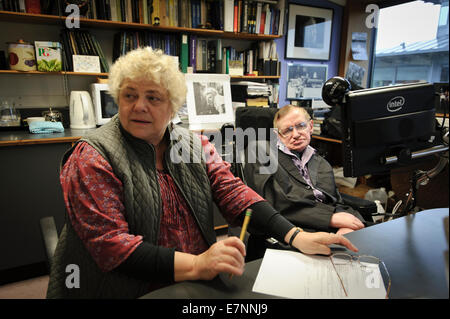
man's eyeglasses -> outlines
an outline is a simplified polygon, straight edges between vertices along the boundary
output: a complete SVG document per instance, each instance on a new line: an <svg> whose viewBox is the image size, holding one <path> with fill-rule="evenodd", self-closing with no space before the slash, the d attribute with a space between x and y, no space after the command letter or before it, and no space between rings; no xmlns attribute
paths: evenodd
<svg viewBox="0 0 450 319"><path fill-rule="evenodd" d="M389 296L391 285L391 279L385 263L377 257L365 255L357 256L353 256L349 254L343 253L336 253L329 256L338 277L343 290L346 296L348 297L348 292L345 287L343 280L340 273L342 269L341 267L345 267L351 265L354 261L358 264L360 268L369 272L371 268L376 267L382 266L385 275L384 275L382 280L387 279L386 296L385 296L386 300Z"/></svg>
<svg viewBox="0 0 450 319"><path fill-rule="evenodd" d="M297 131L302 131L308 128L308 123L306 122L300 122L300 123L293 125L295 126L290 126L286 128L282 129L278 129L278 133L283 137L287 138L292 136L294 131L294 127Z"/></svg>

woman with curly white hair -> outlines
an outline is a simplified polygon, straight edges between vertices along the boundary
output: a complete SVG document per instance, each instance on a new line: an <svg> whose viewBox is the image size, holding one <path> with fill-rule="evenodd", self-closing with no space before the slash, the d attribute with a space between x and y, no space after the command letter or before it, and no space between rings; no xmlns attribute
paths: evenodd
<svg viewBox="0 0 450 319"><path fill-rule="evenodd" d="M329 243L340 243L355 251L356 249L347 239L333 234L301 232L279 214L262 198L230 173L230 164L223 161L207 139L172 124L171 120L185 100L186 88L184 77L173 58L148 47L135 50L119 58L111 68L109 80L110 92L119 107L119 113L108 123L82 138L63 158L60 177L68 218L60 236L53 259L47 295L48 298L135 298L157 288L183 280L209 280L222 272L239 276L243 273L246 253L244 244L235 236L216 242L212 211L213 200L230 225L240 224L247 208L253 209L251 227L288 243L305 253L330 254ZM67 273L67 269L75 269L79 272ZM189 156L179 159L187 150Z"/></svg>

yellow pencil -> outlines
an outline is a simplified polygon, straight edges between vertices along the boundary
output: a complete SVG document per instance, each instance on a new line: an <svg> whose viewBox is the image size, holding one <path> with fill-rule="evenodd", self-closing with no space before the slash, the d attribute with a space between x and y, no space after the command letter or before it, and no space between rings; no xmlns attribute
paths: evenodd
<svg viewBox="0 0 450 319"><path fill-rule="evenodd" d="M244 241L246 231L247 231L248 224L249 224L252 213L252 211L251 209L247 209L245 215L244 219L243 224L240 235L240 240L243 241ZM233 276L231 273L229 276L230 280Z"/></svg>
<svg viewBox="0 0 450 319"><path fill-rule="evenodd" d="M252 210L251 209L247 209L246 211L244 220L243 225L241 230L240 239L242 241L244 240L246 231L247 231L248 224L249 224L252 212Z"/></svg>

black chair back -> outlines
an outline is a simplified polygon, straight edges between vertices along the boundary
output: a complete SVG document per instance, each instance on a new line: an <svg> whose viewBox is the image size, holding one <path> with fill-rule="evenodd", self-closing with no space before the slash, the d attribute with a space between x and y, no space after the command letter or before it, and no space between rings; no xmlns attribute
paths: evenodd
<svg viewBox="0 0 450 319"><path fill-rule="evenodd" d="M273 121L275 114L279 109L277 108L253 107L240 107L236 109L236 114L235 127L240 128L244 130L248 128L252 128L256 129L261 128L266 128L266 139L269 140L271 131L273 127Z"/></svg>

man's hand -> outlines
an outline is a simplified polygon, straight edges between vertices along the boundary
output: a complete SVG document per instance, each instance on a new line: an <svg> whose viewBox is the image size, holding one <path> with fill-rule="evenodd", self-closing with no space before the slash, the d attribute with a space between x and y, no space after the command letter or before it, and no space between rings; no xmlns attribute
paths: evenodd
<svg viewBox="0 0 450 319"><path fill-rule="evenodd" d="M337 229L344 228L349 228L353 230L358 230L364 228L364 224L357 218L353 215L349 213L345 212L339 212L332 215L330 223L330 227L339 228Z"/></svg>
<svg viewBox="0 0 450 319"><path fill-rule="evenodd" d="M333 244L339 244L344 246L352 251L357 252L358 250L348 239L340 235L335 234L331 233L320 232L312 233L304 232L300 232L295 238L293 242L293 246L298 249L303 253L308 254L319 254L328 255L332 253L328 245Z"/></svg>

